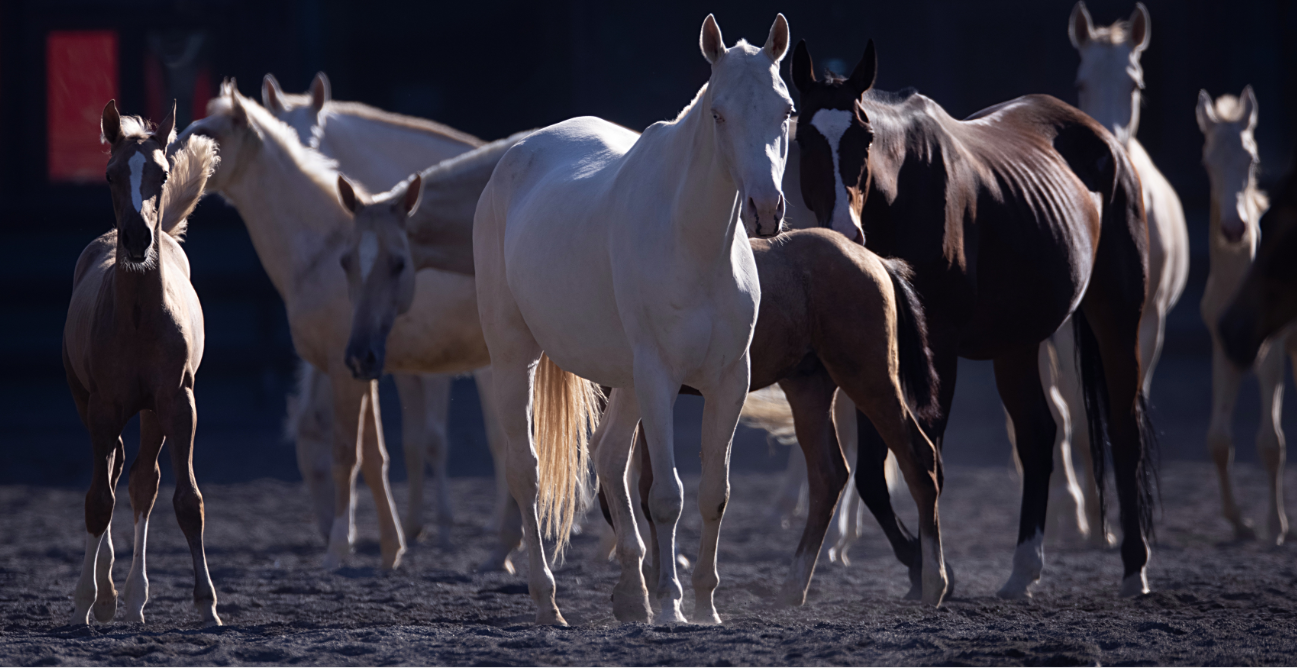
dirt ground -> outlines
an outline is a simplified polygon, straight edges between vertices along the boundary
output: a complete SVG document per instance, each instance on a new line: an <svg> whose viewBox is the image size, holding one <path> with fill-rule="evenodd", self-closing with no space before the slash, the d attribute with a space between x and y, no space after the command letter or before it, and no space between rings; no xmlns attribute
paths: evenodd
<svg viewBox="0 0 1297 668"><path fill-rule="evenodd" d="M1207 463L1176 463L1163 467L1163 508L1149 574L1154 593L1132 600L1116 597L1121 570L1117 552L1049 548L1044 578L1031 601L1006 603L993 595L1010 571L1019 499L1017 476L1007 467L951 467L941 507L947 557L957 571L958 590L939 610L900 600L908 581L873 523L852 550L849 568L821 562L805 608L783 608L774 601L801 528L781 528L765 518L779 480L773 475L737 474L722 534L717 605L725 624L719 627L617 624L609 600L617 565L597 559L594 531L577 537L565 565L557 569L558 601L571 628L535 627L524 575L474 574L492 539L482 528L490 513L491 480L454 479L457 519L452 550L415 543L396 573L380 573L372 499L364 492L357 512L360 540L348 566L333 573L320 568L323 542L309 522L305 493L299 485L272 481L205 486L208 554L225 628L200 629L190 605L193 583L190 560L164 488L152 521L148 557L151 593L145 624L67 625L83 553L82 490L0 486L0 663L8 665L375 664L623 664L646 665L843 664L1050 665L1095 664L1290 665L1297 661L1297 570L1292 549L1228 543L1228 526L1219 518L1214 474ZM115 579L120 588L130 562L130 512L123 481L113 527L118 552ZM1261 520L1265 483L1257 468L1241 466L1238 485L1252 516ZM680 540L691 557L697 550L699 517L688 500ZM686 615L693 613L688 571L683 573ZM404 508L405 488L397 486L397 502ZM685 479L689 496L696 490L696 479Z"/></svg>

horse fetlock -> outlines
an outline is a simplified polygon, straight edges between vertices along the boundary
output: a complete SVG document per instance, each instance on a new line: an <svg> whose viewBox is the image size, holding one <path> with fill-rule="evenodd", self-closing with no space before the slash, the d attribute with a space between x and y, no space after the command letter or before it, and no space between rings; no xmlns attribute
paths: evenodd
<svg viewBox="0 0 1297 668"><path fill-rule="evenodd" d="M620 622L626 623L635 622L648 622L652 614L652 610L647 591L642 581L626 583L619 582L614 589L612 596L613 609L615 618Z"/></svg>
<svg viewBox="0 0 1297 668"><path fill-rule="evenodd" d="M92 608L96 620L102 623L107 623L112 621L116 615L118 594L115 588L109 583L108 587L102 589L98 594Z"/></svg>
<svg viewBox="0 0 1297 668"><path fill-rule="evenodd" d="M688 623L682 612L680 598L670 599L665 599L659 598L661 606L658 614L654 621L655 625L680 624L684 624Z"/></svg>
<svg viewBox="0 0 1297 668"><path fill-rule="evenodd" d="M404 544L399 544L394 546L383 546L382 550L381 564L381 568L388 571L396 569L400 564L403 556L406 551Z"/></svg>
<svg viewBox="0 0 1297 668"><path fill-rule="evenodd" d="M147 579L143 577L137 578L133 575L127 579L124 589L123 601L125 608L125 620L129 622L143 623L143 610L148 600L148 584Z"/></svg>
<svg viewBox="0 0 1297 668"><path fill-rule="evenodd" d="M194 603L195 610L199 613L205 627L218 626L224 626L216 610L216 602L214 596L210 598L196 599Z"/></svg>

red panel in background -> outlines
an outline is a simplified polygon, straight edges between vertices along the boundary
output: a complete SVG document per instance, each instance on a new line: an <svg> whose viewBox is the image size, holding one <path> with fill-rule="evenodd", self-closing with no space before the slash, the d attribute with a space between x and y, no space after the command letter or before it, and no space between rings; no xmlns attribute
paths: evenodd
<svg viewBox="0 0 1297 668"><path fill-rule="evenodd" d="M49 180L53 182L89 183L103 181L108 149L99 142L102 111L108 100L118 98L118 40L116 31L51 31L47 36L47 159Z"/></svg>

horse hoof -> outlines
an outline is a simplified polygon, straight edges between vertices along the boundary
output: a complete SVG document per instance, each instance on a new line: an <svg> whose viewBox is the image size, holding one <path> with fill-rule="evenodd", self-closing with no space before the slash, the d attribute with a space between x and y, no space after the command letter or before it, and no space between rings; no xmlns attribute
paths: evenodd
<svg viewBox="0 0 1297 668"><path fill-rule="evenodd" d="M695 623L699 625L711 625L715 626L722 625L722 622L718 614L713 610L702 614L695 614Z"/></svg>
<svg viewBox="0 0 1297 668"><path fill-rule="evenodd" d="M129 610L125 613L123 621L129 623L145 624L145 620L142 609L136 610Z"/></svg>
<svg viewBox="0 0 1297 668"><path fill-rule="evenodd" d="M403 535L406 537L407 543L420 543L427 539L428 535L425 528L422 524L402 526Z"/></svg>
<svg viewBox="0 0 1297 668"><path fill-rule="evenodd" d="M922 589L921 585L912 583L908 592L904 595L903 600L912 601L917 601L922 600Z"/></svg>
<svg viewBox="0 0 1297 668"><path fill-rule="evenodd" d="M1237 542L1249 542L1257 539L1257 534L1250 520L1243 520L1242 523L1235 525L1234 532L1234 540Z"/></svg>
<svg viewBox="0 0 1297 668"><path fill-rule="evenodd" d="M537 615L536 624L542 626L559 626L566 627L568 624L562 615L556 608L550 611L538 611Z"/></svg>
<svg viewBox="0 0 1297 668"><path fill-rule="evenodd" d="M1022 579L1015 576L1010 579L997 593L997 597L1008 600L1024 600L1032 598L1030 587L1033 582Z"/></svg>
<svg viewBox="0 0 1297 668"><path fill-rule="evenodd" d="M382 555L381 568L386 571L390 571L396 569L400 564L405 550L403 547L397 549L394 553Z"/></svg>
<svg viewBox="0 0 1297 668"><path fill-rule="evenodd" d="M493 554L478 566L478 572L495 572L502 571L511 575L515 574L515 569L512 563L510 556L506 555L502 558L495 554Z"/></svg>
<svg viewBox="0 0 1297 668"><path fill-rule="evenodd" d="M619 596L614 592L613 599L614 617L620 622L625 623L648 622L651 618L652 612L646 592L641 593L637 601L635 596L627 595Z"/></svg>
<svg viewBox="0 0 1297 668"><path fill-rule="evenodd" d="M664 604L657 617L654 621L655 625L686 624L688 623L681 611L679 601L673 601ZM705 618L705 614L699 614L699 619ZM719 619L714 623L719 623Z"/></svg>
<svg viewBox="0 0 1297 668"><path fill-rule="evenodd" d="M956 581L954 570L949 561L944 561L944 565L947 582L945 590L945 599L949 599L954 596Z"/></svg>
<svg viewBox="0 0 1297 668"><path fill-rule="evenodd" d="M214 601L210 600L195 601L194 606L197 611L203 619L203 627L223 626L223 623L216 611L216 605Z"/></svg>
<svg viewBox="0 0 1297 668"><path fill-rule="evenodd" d="M1150 593L1145 574L1141 572L1130 575L1124 578L1120 590L1119 595L1125 598L1134 597Z"/></svg>
<svg viewBox="0 0 1297 668"><path fill-rule="evenodd" d="M96 601L92 608L95 619L101 623L109 623L115 618L117 607L117 601L115 596L111 601Z"/></svg>

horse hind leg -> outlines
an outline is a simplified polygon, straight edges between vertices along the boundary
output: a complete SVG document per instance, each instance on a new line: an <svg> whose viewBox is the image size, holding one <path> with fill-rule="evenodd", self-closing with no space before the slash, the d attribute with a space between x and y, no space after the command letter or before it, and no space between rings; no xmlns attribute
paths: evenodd
<svg viewBox="0 0 1297 668"><path fill-rule="evenodd" d="M826 534L849 476L848 468L838 444L832 421L832 404L836 387L826 372L783 379L780 384L793 412L797 437L806 463L809 491L807 522L781 595L784 604L795 606L803 605Z"/></svg>
<svg viewBox="0 0 1297 668"><path fill-rule="evenodd" d="M634 500L627 482L628 472L636 437L636 426L639 417L636 397L630 388L619 388L612 391L607 409L594 436L596 467L600 483L600 497L615 532L615 552L621 567L621 574L612 596L614 615L621 622L648 622L652 612L642 568L645 552L634 510Z"/></svg>
<svg viewBox="0 0 1297 668"><path fill-rule="evenodd" d="M450 547L452 543L452 532L454 517L448 472L449 447L448 428L449 408L453 378L447 375L423 376L425 401L427 408L426 424L427 436L427 450L436 486L438 542L442 547Z"/></svg>
<svg viewBox="0 0 1297 668"><path fill-rule="evenodd" d="M425 414L427 403L423 395L424 386L420 376L409 374L392 374L400 402L402 421L402 442L408 479L408 511L402 526L405 536L411 543L420 540L424 534L423 509L424 502L425 456L429 448L425 428L429 417Z"/></svg>
<svg viewBox="0 0 1297 668"><path fill-rule="evenodd" d="M149 586L146 568L146 550L149 519L156 500L160 479L158 458L165 437L156 412L144 409L140 414L141 443L139 452L129 474L129 491L134 523L134 540L130 571L124 587L124 598L126 621L144 624L143 609L149 598Z"/></svg>
<svg viewBox="0 0 1297 668"><path fill-rule="evenodd" d="M1039 368L1039 345L1031 345L996 358L994 364L997 385L1003 402L1013 421L1018 455L1023 467L1023 491L1017 547L1014 556L1012 575L998 593L1001 598L1026 598L1031 596L1030 588L1038 581L1044 566L1044 535L1048 506L1056 427L1041 382Z"/></svg>
<svg viewBox="0 0 1297 668"><path fill-rule="evenodd" d="M190 548L195 576L194 605L206 626L218 626L222 624L216 609L217 597L211 581L205 553L204 538L205 511L203 498L198 488L193 470L192 453L196 422L196 406L192 390L185 386L172 399L169 406L159 412L158 418L166 427L166 436L171 444L171 458L176 481L176 489L173 502L177 520Z"/></svg>
<svg viewBox="0 0 1297 668"><path fill-rule="evenodd" d="M1269 509L1265 537L1270 545L1282 545L1286 538L1288 526L1284 510L1282 481L1286 445L1281 423L1284 388L1283 384L1284 352L1281 348L1282 339L1275 337L1266 344L1255 365L1261 398L1261 418L1257 438L1257 448L1259 456L1266 470L1269 484Z"/></svg>

